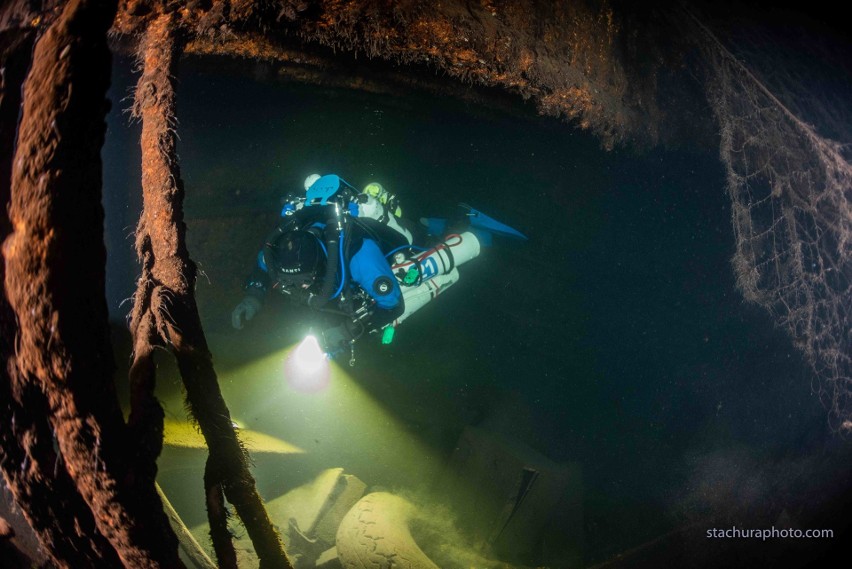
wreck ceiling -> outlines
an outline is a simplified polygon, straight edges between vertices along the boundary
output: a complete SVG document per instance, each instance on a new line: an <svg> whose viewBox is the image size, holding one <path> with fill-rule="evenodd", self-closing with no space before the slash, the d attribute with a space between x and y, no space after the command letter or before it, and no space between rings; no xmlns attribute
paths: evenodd
<svg viewBox="0 0 852 569"><path fill-rule="evenodd" d="M712 148L715 131L702 87L696 80L694 47L683 23L684 7L723 22L748 12L744 3L664 2L639 3L622 0L551 1L547 0L191 0L120 0L111 35L114 49L133 54L143 31L158 15L169 14L184 53L205 56L229 56L235 66L244 61L262 61L276 66L276 74L289 80L337 85L384 93L402 92L413 87L514 110L525 109L560 119L596 134L605 148L687 142ZM42 29L57 16L64 1L46 0L40 10L29 0L13 0L0 14L0 32L9 42L10 30ZM777 6L766 12L753 2L758 19L782 12Z"/></svg>
<svg viewBox="0 0 852 569"><path fill-rule="evenodd" d="M180 33L184 53L273 62L282 76L299 81L335 83L358 89L385 91L412 86L474 100L485 105L513 105L522 100L542 115L557 117L595 133L607 149L622 143L652 144L677 138L687 122L694 131L697 98L684 87L684 50L671 40L671 22L662 9L623 2L572 2L487 0L434 2L421 0L280 0L261 2L246 0L199 0L179 3L163 0L121 0L113 29L113 43L120 49L133 52L136 39L152 20L165 12L171 14L173 24ZM706 133L710 117L704 117ZM677 84L677 94L668 87ZM676 99L678 111L671 112Z"/></svg>

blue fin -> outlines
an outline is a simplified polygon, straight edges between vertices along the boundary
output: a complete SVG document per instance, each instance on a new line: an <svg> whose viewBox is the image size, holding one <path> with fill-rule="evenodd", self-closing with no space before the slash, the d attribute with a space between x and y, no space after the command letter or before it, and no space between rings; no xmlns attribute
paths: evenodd
<svg viewBox="0 0 852 569"><path fill-rule="evenodd" d="M468 210L467 216L471 227L484 230L492 234L498 235L515 239L527 240L528 239L525 235L510 227L488 216L466 204L460 203L461 207Z"/></svg>
<svg viewBox="0 0 852 569"><path fill-rule="evenodd" d="M341 184L340 178L335 173L323 176L314 182L306 192L306 205L326 205L328 200L337 192ZM318 203L313 202L318 199Z"/></svg>

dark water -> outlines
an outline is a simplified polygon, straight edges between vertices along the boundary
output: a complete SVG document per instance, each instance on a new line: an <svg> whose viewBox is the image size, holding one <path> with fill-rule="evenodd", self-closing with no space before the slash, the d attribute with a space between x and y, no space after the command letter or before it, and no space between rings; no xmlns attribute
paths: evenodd
<svg viewBox="0 0 852 569"><path fill-rule="evenodd" d="M247 74L213 73L209 64L186 61L180 69L178 127L191 252L205 273L198 285L199 301L228 405L244 426L276 436L308 451L301 455L255 455L255 475L264 498L273 498L314 477L323 468L341 466L373 486L417 493L434 483L465 425L477 425L518 440L556 463L580 465L583 480L580 560L589 565L693 523L680 542L703 552L710 514L744 528L768 528L785 513L803 528L846 529L826 504L843 504L848 494L848 443L831 434L809 370L790 341L759 308L746 304L736 290L729 259L734 247L722 169L713 139L701 150L602 151L594 137L527 111L511 116L421 94L381 96L295 85ZM229 310L242 298L239 288L257 247L278 212L278 199L313 172L337 173L358 187L376 179L400 195L406 216L443 215L463 200L525 232L529 242L498 243L462 269L460 283L400 327L392 347L363 342L357 367L344 369L335 387L319 395L294 394L277 376L277 354L304 334L304 316L272 299L253 325L238 333L228 327ZM110 309L117 324L128 310L135 272L130 234L139 208L138 126L129 126L119 101L132 79L125 61L117 61L105 162ZM203 450L165 448L160 480L190 527L204 522L202 482ZM166 357L162 357L160 391L171 418L183 419L178 383ZM782 551L779 541L749 546L759 555ZM815 560L825 547L821 543L802 555ZM558 514L547 535L560 535Z"/></svg>

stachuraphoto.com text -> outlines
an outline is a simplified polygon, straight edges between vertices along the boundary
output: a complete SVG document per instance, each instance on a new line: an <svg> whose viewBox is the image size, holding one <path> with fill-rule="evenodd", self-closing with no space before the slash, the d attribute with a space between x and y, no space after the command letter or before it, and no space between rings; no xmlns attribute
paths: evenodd
<svg viewBox="0 0 852 569"><path fill-rule="evenodd" d="M759 539L763 540L776 539L830 539L834 537L834 532L830 529L807 529L785 528L777 528L773 526L770 528L741 528L735 526L727 528L710 528L706 530L706 537L718 539Z"/></svg>

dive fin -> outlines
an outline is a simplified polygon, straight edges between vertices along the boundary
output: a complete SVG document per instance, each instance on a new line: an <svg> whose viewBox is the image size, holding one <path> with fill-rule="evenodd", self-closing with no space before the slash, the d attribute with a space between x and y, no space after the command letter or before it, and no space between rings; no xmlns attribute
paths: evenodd
<svg viewBox="0 0 852 569"><path fill-rule="evenodd" d="M481 229L491 234L498 235L515 239L528 240L526 236L518 231L492 218L464 203L459 203L460 207L468 210L467 217L472 228Z"/></svg>
<svg viewBox="0 0 852 569"><path fill-rule="evenodd" d="M315 200L318 205L326 205L328 201L338 190L341 184L341 179L336 175L331 174L320 177L306 190L306 205L314 205Z"/></svg>

